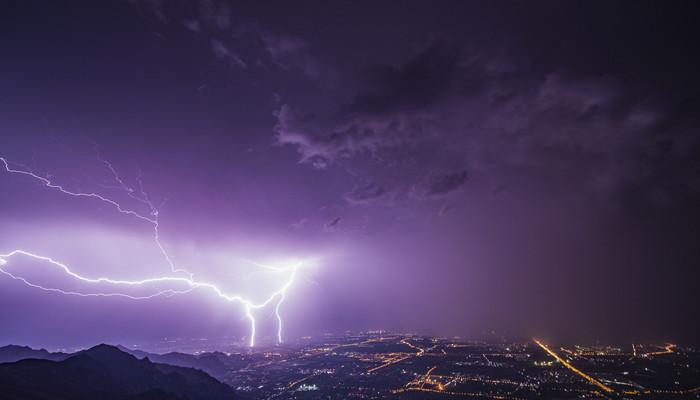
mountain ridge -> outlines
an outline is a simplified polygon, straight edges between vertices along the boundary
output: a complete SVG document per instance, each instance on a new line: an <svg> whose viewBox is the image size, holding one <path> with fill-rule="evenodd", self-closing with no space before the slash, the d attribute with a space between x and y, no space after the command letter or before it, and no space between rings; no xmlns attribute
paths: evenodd
<svg viewBox="0 0 700 400"><path fill-rule="evenodd" d="M0 364L0 400L43 400L47 399L64 400L72 400L96 398L125 400L138 399L197 400L220 400L236 398L233 389L200 370L191 368L155 363L147 358L139 359L111 345L101 344L86 350L80 351L60 361L30 358L13 362Z"/></svg>

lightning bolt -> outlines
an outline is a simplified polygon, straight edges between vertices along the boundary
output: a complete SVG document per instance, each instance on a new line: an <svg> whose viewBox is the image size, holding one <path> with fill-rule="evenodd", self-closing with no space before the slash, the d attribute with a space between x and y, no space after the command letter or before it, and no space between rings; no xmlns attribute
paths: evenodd
<svg viewBox="0 0 700 400"><path fill-rule="evenodd" d="M277 342L278 344L282 343L282 332L283 324L282 319L280 313L280 307L284 300L285 300L286 292L281 292L283 293L280 293L279 299L275 307L275 313L277 320L278 323L277 328L278 328L277 333Z"/></svg>
<svg viewBox="0 0 700 400"><path fill-rule="evenodd" d="M15 169L4 157L0 157L0 161L8 173L26 176L42 183L44 186L70 196L95 199L111 206L120 213L140 220L151 225L153 229L153 239L164 259L169 266L172 273L186 276L167 276L137 280L120 280L103 277L92 278L81 275L73 271L66 265L50 257L36 254L26 250L16 249L4 254L0 254L0 273L1 273L30 287L50 292L86 297L122 297L134 300L145 300L160 296L170 296L188 293L197 289L208 290L227 302L242 304L246 316L250 322L250 332L249 347L255 346L256 326L254 311L267 306L277 299L275 310L277 322L277 343L282 343L282 319L280 313L280 307L286 296L287 291L294 281L298 269L303 264L299 262L283 267L272 266L251 262L258 267L288 274L287 278L280 288L274 291L264 301L256 303L239 295L228 293L212 283L196 280L193 273L183 268L177 268L160 240L159 212L143 189L141 179L137 179L139 186L138 191L126 184L111 163L99 157L111 174L120 189L124 190L129 197L148 207L149 214L145 215L122 206L119 202L94 192L77 192L68 189L28 170ZM23 256L52 265L78 281L95 284L107 284L132 287L149 286L163 283L184 286L184 289L171 289L159 290L147 295L132 295L121 292L101 292L89 293L65 290L36 284L21 276L4 269L9 263L9 259L16 256Z"/></svg>

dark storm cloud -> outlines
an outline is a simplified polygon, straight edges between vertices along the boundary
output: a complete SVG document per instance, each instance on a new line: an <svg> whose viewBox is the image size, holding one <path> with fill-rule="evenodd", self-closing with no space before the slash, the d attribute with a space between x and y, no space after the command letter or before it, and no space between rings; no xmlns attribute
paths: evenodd
<svg viewBox="0 0 700 400"><path fill-rule="evenodd" d="M348 107L349 114L385 114L416 111L420 112L435 106L445 100L460 89L469 90L469 85L477 85L476 81L470 82L470 77L464 65L467 61L462 59L462 55L458 47L439 44L429 47L408 62L397 67L383 66L377 66L370 68L367 78L368 87L365 92L358 94Z"/></svg>
<svg viewBox="0 0 700 400"><path fill-rule="evenodd" d="M275 114L278 121L276 128L278 143L295 145L301 156L301 162L307 162L321 169L340 159L375 153L383 148L396 147L411 143L417 143L436 134L437 115L431 111L435 105L447 99L452 89L459 55L451 48L439 46L430 48L400 68L374 67L368 74L366 85L371 87L361 92L347 105L339 105L337 112L331 115L318 115L295 109L288 105L283 105Z"/></svg>
<svg viewBox="0 0 700 400"><path fill-rule="evenodd" d="M334 114L317 115L282 106L276 114L278 121L276 128L278 143L297 146L302 162L321 168L340 161L366 155L391 158L389 149L421 148L427 143L438 146L432 157L427 156L422 160L429 168L439 167L446 154L460 157L470 168L488 174L506 168L529 168L545 174L555 171L563 172L596 192L611 193L628 186L646 182L656 166L653 160L661 143L668 142L684 147L685 136L677 130L666 126L669 115L662 104L647 93L637 93L611 77L568 73L556 65L533 69L532 62L526 58L501 52L496 56L464 46L431 45L398 67L374 67L368 74L364 86L349 103L338 105ZM422 190L430 195L432 189ZM684 157L679 152L673 157Z"/></svg>

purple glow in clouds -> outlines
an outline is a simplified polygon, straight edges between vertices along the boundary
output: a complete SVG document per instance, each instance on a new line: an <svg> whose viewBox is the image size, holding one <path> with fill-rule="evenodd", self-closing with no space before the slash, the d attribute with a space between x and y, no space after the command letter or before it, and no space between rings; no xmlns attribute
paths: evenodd
<svg viewBox="0 0 700 400"><path fill-rule="evenodd" d="M274 309L277 322L277 343L281 344L283 322L280 312L280 307L285 299L286 292L293 283L298 270L303 264L297 261L284 266L274 266L255 264L259 267L288 275L284 284L267 296L264 301L256 303L239 295L226 292L214 284L196 280L193 273L181 268L176 267L160 241L159 224L159 213L141 187L138 192L126 185L109 162L105 163L122 189L132 198L148 206L150 210L150 216L145 216L124 207L115 201L96 193L87 193L70 191L46 178L37 175L31 172L12 168L6 158L0 157L6 172L16 174L24 175L39 181L47 187L61 192L69 196L93 198L113 206L120 213L137 218L153 226L154 240L171 269L173 274L185 273L187 277L168 276L136 280L121 280L102 277L98 278L86 277L74 272L66 265L47 256L35 254L26 250L17 249L0 255L0 272L33 288L69 295L88 297L123 297L134 300L145 300L160 296L170 296L188 293L197 289L205 289L213 292L224 301L241 303L246 316L250 321L250 347L255 346L256 326L254 311L263 308L276 301ZM153 292L145 295L134 295L117 291L78 292L33 283L18 273L10 272L10 258L21 258L17 256L22 256L45 262L61 270L72 278L97 285L106 284L118 287L144 286ZM164 286L185 286L185 289L158 288Z"/></svg>

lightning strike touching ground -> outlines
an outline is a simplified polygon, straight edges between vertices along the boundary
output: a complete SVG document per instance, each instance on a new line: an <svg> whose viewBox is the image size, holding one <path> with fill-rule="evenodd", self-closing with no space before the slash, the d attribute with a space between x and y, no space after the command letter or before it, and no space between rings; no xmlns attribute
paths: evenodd
<svg viewBox="0 0 700 400"><path fill-rule="evenodd" d="M283 302L285 298L286 292L285 294L284 292L280 294L279 299L276 305L275 309L275 313L277 320L278 325L277 326L278 330L277 331L277 341L278 343L282 343L282 330L283 324L282 319L280 313L280 307Z"/></svg>
<svg viewBox="0 0 700 400"><path fill-rule="evenodd" d="M149 207L149 217L140 213L122 206L119 202L94 192L77 192L69 190L47 178L38 175L30 171L15 169L4 157L0 158L6 172L30 177L51 189L57 190L69 196L93 198L113 206L118 212L138 219L153 226L154 242L173 273L187 276L166 276L136 280L120 280L104 277L92 278L81 275L73 271L66 265L52 258L21 249L16 249L0 255L0 273L19 281L30 287L50 292L86 297L122 297L134 300L143 300L161 296L167 297L191 292L196 289L204 289L212 292L227 302L236 302L243 305L245 314L250 322L250 332L249 347L255 346L256 322L253 311L267 306L277 299L275 314L277 321L277 343L282 343L282 320L279 310L289 288L293 284L298 268L302 265L299 261L283 267L265 265L253 262L249 262L259 268L288 273L288 277L282 286L270 294L264 301L256 303L239 295L226 292L213 283L197 281L193 273L183 268L176 267L160 240L159 221L159 212L144 191L140 179L138 192L126 184L110 162L100 159L111 173L118 186L131 198ZM110 292L97 291L89 293L62 289L36 284L21 276L6 269L9 264L9 259L18 256L22 256L47 263L61 270L67 275L79 281L94 284L105 284L131 287L152 285L166 283L185 287L181 289L156 289L153 293L146 295L132 295L118 291Z"/></svg>

